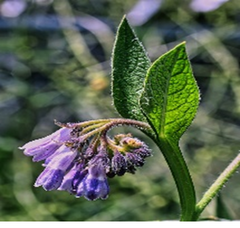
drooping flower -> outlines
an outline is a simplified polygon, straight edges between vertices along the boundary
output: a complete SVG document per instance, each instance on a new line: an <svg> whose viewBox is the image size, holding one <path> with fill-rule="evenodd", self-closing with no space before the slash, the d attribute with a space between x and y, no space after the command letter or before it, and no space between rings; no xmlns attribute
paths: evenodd
<svg viewBox="0 0 240 228"><path fill-rule="evenodd" d="M64 190L69 192L70 193L75 194L77 188L79 184L83 179L86 175L87 174L87 170L84 168L84 164L82 163L76 163L69 172L65 175L61 184L58 189L59 190Z"/></svg>
<svg viewBox="0 0 240 228"><path fill-rule="evenodd" d="M19 148L20 149L24 150L24 154L27 156L33 156L33 161L37 162L43 160L44 160L56 152L56 151L62 144L63 143L70 139L70 135L71 129L65 128L61 128L52 134L43 138L37 139L25 144L25 145Z"/></svg>
<svg viewBox="0 0 240 228"><path fill-rule="evenodd" d="M36 187L42 186L44 189L48 191L57 189L61 184L64 176L71 167L73 167L74 163L73 162L77 155L77 151L72 151L68 148L63 145L57 150L61 151L49 162L44 170L39 176L36 181L34 185Z"/></svg>
<svg viewBox="0 0 240 228"><path fill-rule="evenodd" d="M79 184L76 190L76 197L84 196L86 199L91 200L95 200L99 198L101 199L105 199L108 197L109 191L109 185L108 185L106 173L109 171L110 167L110 160L106 151L105 147L100 146L98 149L98 154L94 157L89 160L88 165L88 173L84 178Z"/></svg>
<svg viewBox="0 0 240 228"><path fill-rule="evenodd" d="M111 139L105 134L111 127L107 121L103 121L99 124L90 121L83 124L73 123L69 123L65 124L57 123L61 128L49 136L36 140L30 142L21 147L25 155L33 157L32 161L43 161L44 169L37 179L34 185L36 187L42 186L46 191L57 190L66 191L76 196L77 198L82 196L89 200L106 199L109 193L109 185L106 177L123 176L126 172L135 174L136 168L144 165L145 158L150 156L151 153L146 144L136 138L134 138L129 134L120 134ZM93 128L101 126L99 131ZM106 128L101 127L106 125Z"/></svg>
<svg viewBox="0 0 240 228"><path fill-rule="evenodd" d="M76 190L76 197L84 196L86 199L91 200L95 200L99 198L101 199L105 199L108 197L109 191L109 187L104 166L100 163L90 166L88 170L88 173L80 183Z"/></svg>

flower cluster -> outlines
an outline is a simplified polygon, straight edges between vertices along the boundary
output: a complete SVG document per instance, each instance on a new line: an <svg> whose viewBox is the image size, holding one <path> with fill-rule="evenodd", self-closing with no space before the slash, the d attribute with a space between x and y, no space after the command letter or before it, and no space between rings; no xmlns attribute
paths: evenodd
<svg viewBox="0 0 240 228"><path fill-rule="evenodd" d="M57 123L61 128L52 134L46 137L32 141L19 148L24 150L24 154L32 157L33 162L44 161L43 165L45 168L36 181L34 187L42 186L46 191L55 190L64 190L78 197L84 196L87 200L95 200L99 198L106 199L109 193L109 187L107 177L122 176L127 172L131 173L135 173L136 169L144 164L145 158L151 155L150 151L145 143L136 138L133 138L131 134L120 134L111 138L107 136L106 132L116 125L120 123L112 120L102 120L98 121L91 121L80 123L71 123L65 124Z"/></svg>

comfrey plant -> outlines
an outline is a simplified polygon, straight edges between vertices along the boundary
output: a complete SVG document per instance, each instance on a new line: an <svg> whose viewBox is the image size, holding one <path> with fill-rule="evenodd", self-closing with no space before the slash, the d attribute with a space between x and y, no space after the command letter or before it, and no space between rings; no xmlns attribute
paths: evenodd
<svg viewBox="0 0 240 228"><path fill-rule="evenodd" d="M35 182L36 187L41 186L46 190L64 190L78 197L82 196L89 200L106 199L109 193L108 177L121 176L127 173L135 173L137 167L143 166L146 158L151 156L151 151L145 143L129 134L118 134L111 138L108 133L112 128L124 125L136 127L142 131L154 141L163 154L174 178L179 195L181 207L181 221L197 221L203 210L218 192L240 165L240 154L235 158L206 192L200 201L196 203L195 191L189 170L179 146L179 140L190 125L196 114L200 98L198 86L193 76L190 63L187 56L184 42L174 48L151 63L143 47L128 23L127 19L124 17L118 29L112 57L112 95L115 107L123 118L93 120L77 123L64 123L54 122L61 128L47 137L32 141L19 148L28 156L32 156L34 162L43 161L44 169Z"/></svg>

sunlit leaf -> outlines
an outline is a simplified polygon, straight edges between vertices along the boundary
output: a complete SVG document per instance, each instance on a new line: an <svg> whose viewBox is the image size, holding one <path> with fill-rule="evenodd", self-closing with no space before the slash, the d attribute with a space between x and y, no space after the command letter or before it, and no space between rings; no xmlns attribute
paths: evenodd
<svg viewBox="0 0 240 228"><path fill-rule="evenodd" d="M196 114L199 102L199 92L198 87L192 73L191 66L186 53L185 47L185 43L182 43L162 56L154 62L147 74L144 91L141 98L141 106L143 111L159 137L171 139L176 142L178 142L183 133L184 133L191 123Z"/></svg>

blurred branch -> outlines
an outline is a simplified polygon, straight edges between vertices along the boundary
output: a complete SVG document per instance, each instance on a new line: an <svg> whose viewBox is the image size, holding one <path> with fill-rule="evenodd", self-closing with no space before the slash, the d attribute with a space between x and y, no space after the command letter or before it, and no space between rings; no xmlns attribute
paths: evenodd
<svg viewBox="0 0 240 228"><path fill-rule="evenodd" d="M77 20L82 27L90 31L93 33L101 44L106 54L110 55L112 51L112 47L114 40L115 35L107 25L95 17L94 17L90 15L86 15L83 17L79 17Z"/></svg>
<svg viewBox="0 0 240 228"><path fill-rule="evenodd" d="M94 65L98 67L98 68L102 66L98 64L98 60L91 54L81 34L81 33L76 30L76 21L70 5L68 1L53 1L53 6L58 15L58 19L61 26L62 26L62 30L70 48L75 57L81 64L85 66ZM65 18L68 17L67 26L66 25L66 20L63 18Z"/></svg>
<svg viewBox="0 0 240 228"><path fill-rule="evenodd" d="M72 97L76 97L76 106L80 110L82 106L86 107L93 103L93 107L100 103L99 100L105 96L101 93L96 93L96 91L101 91L109 86L109 80L106 76L108 72L105 71L109 69L110 64L107 62L100 62L91 52L85 38L79 31L79 26L80 26L91 32L97 38L96 44L100 44L104 52L103 55L108 58L110 55L114 36L108 26L96 18L91 16L75 17L72 7L68 1L54 1L53 6L58 16L57 17L61 26L63 33L71 51L75 58L76 59L69 59L68 63L60 68L55 68L51 76L57 86L70 92ZM84 80L87 85L83 86L79 84L79 79ZM79 101L80 94L84 95L85 99L80 99ZM89 113L99 115L94 111Z"/></svg>

